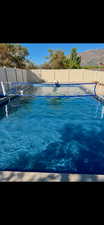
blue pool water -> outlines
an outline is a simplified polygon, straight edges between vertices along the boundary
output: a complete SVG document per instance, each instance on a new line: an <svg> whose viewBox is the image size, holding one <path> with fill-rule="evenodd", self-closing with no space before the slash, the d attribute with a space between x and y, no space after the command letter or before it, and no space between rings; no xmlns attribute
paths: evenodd
<svg viewBox="0 0 104 225"><path fill-rule="evenodd" d="M53 98L49 99L48 97L40 98L25 97L21 97L13 100L6 105L0 108L0 170L27 171L55 172L68 173L104 174L104 121L103 117L101 113L103 105L96 100L95 98L91 97L69 98Z"/></svg>

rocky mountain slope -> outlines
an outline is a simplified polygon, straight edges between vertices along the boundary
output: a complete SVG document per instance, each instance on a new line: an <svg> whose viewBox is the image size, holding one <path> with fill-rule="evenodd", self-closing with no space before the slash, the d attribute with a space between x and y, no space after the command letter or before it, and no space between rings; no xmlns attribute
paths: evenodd
<svg viewBox="0 0 104 225"><path fill-rule="evenodd" d="M98 64L103 63L104 65L104 49L93 49L95 50L90 50L83 52L77 54L81 56L81 64L82 66L95 65L100 65Z"/></svg>

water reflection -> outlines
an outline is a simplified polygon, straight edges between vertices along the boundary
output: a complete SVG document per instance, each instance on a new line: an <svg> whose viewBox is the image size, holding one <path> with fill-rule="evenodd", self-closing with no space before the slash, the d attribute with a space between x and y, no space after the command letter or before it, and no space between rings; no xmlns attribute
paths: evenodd
<svg viewBox="0 0 104 225"><path fill-rule="evenodd" d="M103 119L104 113L104 105L102 105L101 114L101 119Z"/></svg>
<svg viewBox="0 0 104 225"><path fill-rule="evenodd" d="M51 98L49 102L50 104L55 106L56 105L60 105L62 99L60 97L56 97L54 98L53 96L52 100Z"/></svg>
<svg viewBox="0 0 104 225"><path fill-rule="evenodd" d="M101 104L99 100L96 108L95 118L98 118L98 115Z"/></svg>
<svg viewBox="0 0 104 225"><path fill-rule="evenodd" d="M99 100L96 108L95 118L99 119L103 119L104 117L104 104L102 104Z"/></svg>
<svg viewBox="0 0 104 225"><path fill-rule="evenodd" d="M5 105L5 115L7 119L8 117L9 114L8 113L8 105Z"/></svg>
<svg viewBox="0 0 104 225"><path fill-rule="evenodd" d="M0 120L4 118L7 118L8 120L9 115L13 114L12 113L14 114L19 110L22 108L23 108L29 111L30 110L30 106L29 103L31 100L31 98L27 97L22 97L24 96L17 98L10 100L10 98L8 104L4 105L0 107Z"/></svg>

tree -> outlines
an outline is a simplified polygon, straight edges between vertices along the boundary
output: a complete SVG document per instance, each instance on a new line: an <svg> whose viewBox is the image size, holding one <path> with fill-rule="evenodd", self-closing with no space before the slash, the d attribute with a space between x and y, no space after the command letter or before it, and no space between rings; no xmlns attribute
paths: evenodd
<svg viewBox="0 0 104 225"><path fill-rule="evenodd" d="M5 66L14 67L21 68L25 68L26 56L30 55L29 54L27 48L25 48L18 44L0 44L0 66Z"/></svg>
<svg viewBox="0 0 104 225"><path fill-rule="evenodd" d="M65 68L77 69L80 68L81 58L79 55L78 57L77 50L76 48L72 48L71 52L70 57L65 59L64 64Z"/></svg>
<svg viewBox="0 0 104 225"><path fill-rule="evenodd" d="M51 69L51 65L47 62L46 62L40 66L40 69Z"/></svg>
<svg viewBox="0 0 104 225"><path fill-rule="evenodd" d="M5 44L0 44L0 66L6 66L7 64L7 67L10 63L10 60L8 54L8 46Z"/></svg>
<svg viewBox="0 0 104 225"><path fill-rule="evenodd" d="M19 68L25 68L26 58L26 56L30 55L29 54L27 48L25 48L20 45L13 45L9 44L8 47L9 53L9 57L11 60L11 66L15 66Z"/></svg>
<svg viewBox="0 0 104 225"><path fill-rule="evenodd" d="M33 62L29 60L25 60L25 69L38 69L40 67L37 65Z"/></svg>
<svg viewBox="0 0 104 225"><path fill-rule="evenodd" d="M64 67L64 62L65 58L64 51L58 50L53 50L49 49L48 51L50 55L47 57L45 57L49 60L48 63L48 67L49 65L51 69L63 69Z"/></svg>
<svg viewBox="0 0 104 225"><path fill-rule="evenodd" d="M68 57L64 55L64 51L58 50L53 50L49 49L48 52L49 52L49 56L45 58L49 59L48 60L48 62L44 64L42 68L45 67L43 68L50 69L66 69L70 68L72 69L76 69L80 68L81 58L79 55L78 57L77 50L76 48L72 48L71 53L69 59Z"/></svg>
<svg viewBox="0 0 104 225"><path fill-rule="evenodd" d="M80 68L81 58L79 55L78 57L77 50L76 48L73 48L71 52L70 59L70 67L73 68Z"/></svg>
<svg viewBox="0 0 104 225"><path fill-rule="evenodd" d="M70 58L65 57L67 58L64 59L64 67L65 69L69 69L70 67Z"/></svg>

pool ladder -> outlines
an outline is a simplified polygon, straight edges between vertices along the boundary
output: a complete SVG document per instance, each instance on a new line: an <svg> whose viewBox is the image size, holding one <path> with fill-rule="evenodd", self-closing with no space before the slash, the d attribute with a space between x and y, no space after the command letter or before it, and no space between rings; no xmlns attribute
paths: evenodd
<svg viewBox="0 0 104 225"><path fill-rule="evenodd" d="M5 87L3 83L3 81L1 81L1 85L2 91L4 96L6 96L6 92Z"/></svg>

